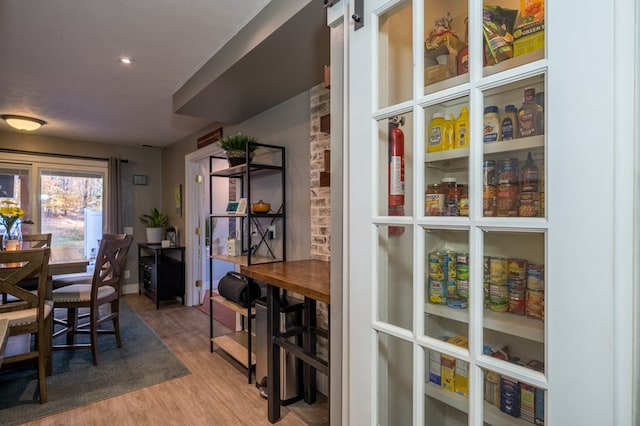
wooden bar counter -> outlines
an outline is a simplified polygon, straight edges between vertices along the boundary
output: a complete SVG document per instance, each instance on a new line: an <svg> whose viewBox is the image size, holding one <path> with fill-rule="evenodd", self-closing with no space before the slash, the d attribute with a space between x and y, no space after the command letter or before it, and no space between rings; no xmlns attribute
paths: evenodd
<svg viewBox="0 0 640 426"><path fill-rule="evenodd" d="M240 272L245 275L268 285L267 298L267 317L268 343L267 368L268 418L272 424L280 419L281 396L280 371L280 347L304 362L303 374L304 398L308 404L315 402L316 394L315 371L317 370L329 376L329 364L316 356L316 335L326 335L330 343L329 332L316 329L316 302L323 302L330 306L330 262L309 259L307 260L289 261L254 265L241 267ZM301 348L285 338L292 336L290 330L285 337L280 329L280 293L282 289L304 296L304 310L302 327L299 332L304 340Z"/></svg>

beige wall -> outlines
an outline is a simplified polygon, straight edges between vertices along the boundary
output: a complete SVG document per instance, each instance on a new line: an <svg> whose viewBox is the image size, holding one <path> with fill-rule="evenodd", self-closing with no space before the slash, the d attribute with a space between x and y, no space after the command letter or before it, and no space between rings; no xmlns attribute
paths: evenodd
<svg viewBox="0 0 640 426"><path fill-rule="evenodd" d="M132 226L134 230L134 242L128 256L127 268L131 273L131 279L125 280L125 284L137 283L137 242L144 242L146 238L144 225L137 218L154 206L162 207L162 178L161 153L160 149L97 143L40 136L32 134L20 134L8 132L0 132L0 148L16 150L32 153L44 153L102 158L115 157L129 160L123 167L123 195L122 199L123 207L123 226ZM131 179L134 174L147 175L149 184L145 186L134 186Z"/></svg>
<svg viewBox="0 0 640 426"><path fill-rule="evenodd" d="M307 91L237 125L223 126L223 136L239 132L256 137L260 143L286 146L287 214L287 259L292 260L310 257L310 214L309 210L310 200L309 135L310 129L309 92ZM162 155L163 183L163 210L169 214L171 224L178 226L180 230L184 230L184 210L189 208L183 200L183 218L175 218L173 199L173 188L180 183L184 189L185 170L184 165L184 156L196 150L196 138L220 126L214 125L198 133L171 145L164 149ZM184 242L184 235L179 238Z"/></svg>

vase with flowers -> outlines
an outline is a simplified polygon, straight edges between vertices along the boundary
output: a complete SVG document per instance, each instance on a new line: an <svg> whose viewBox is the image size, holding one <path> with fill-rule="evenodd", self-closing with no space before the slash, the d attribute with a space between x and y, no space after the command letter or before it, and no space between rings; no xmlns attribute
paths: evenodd
<svg viewBox="0 0 640 426"><path fill-rule="evenodd" d="M2 200L0 203L0 225L2 225L4 229L2 239L2 250L17 250L21 248L22 242L21 224L33 224L32 220L24 220L25 211L17 205L17 203L11 200Z"/></svg>

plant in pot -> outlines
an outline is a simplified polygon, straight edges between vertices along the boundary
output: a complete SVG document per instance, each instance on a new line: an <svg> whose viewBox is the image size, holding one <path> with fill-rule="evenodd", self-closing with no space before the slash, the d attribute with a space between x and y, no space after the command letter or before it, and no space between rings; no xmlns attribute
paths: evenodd
<svg viewBox="0 0 640 426"><path fill-rule="evenodd" d="M223 138L220 142L220 146L225 152L228 162L231 167L246 163L247 150L248 151L249 161L253 158L254 151L257 147L255 138L238 133Z"/></svg>
<svg viewBox="0 0 640 426"><path fill-rule="evenodd" d="M149 214L145 214L140 217L141 222L146 225L147 243L159 243L162 241L162 237L164 226L167 222L167 218L164 214L160 213L158 209L154 207Z"/></svg>

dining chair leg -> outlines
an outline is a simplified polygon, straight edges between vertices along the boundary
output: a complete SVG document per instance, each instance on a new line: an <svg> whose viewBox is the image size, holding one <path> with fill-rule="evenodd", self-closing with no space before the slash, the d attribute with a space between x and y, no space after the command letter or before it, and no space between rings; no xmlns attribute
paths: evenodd
<svg viewBox="0 0 640 426"><path fill-rule="evenodd" d="M47 346L50 341L50 333L48 338L46 333L38 332L37 338L38 350L38 382L40 398L40 403L42 404L46 403L48 399L47 392L46 382L47 372Z"/></svg>
<svg viewBox="0 0 640 426"><path fill-rule="evenodd" d="M99 312L98 308L95 309L91 308L90 317L90 324L89 322L91 341L91 348L93 363L94 367L98 365L98 352L97 348L98 342L98 324Z"/></svg>
<svg viewBox="0 0 640 426"><path fill-rule="evenodd" d="M67 308L67 329L68 327L67 336L67 345L71 345L75 344L75 337L77 325L77 308Z"/></svg>
<svg viewBox="0 0 640 426"><path fill-rule="evenodd" d="M52 352L53 350L52 346L53 334L53 311L48 317L45 323L45 345L44 349L46 349L45 355L46 367L46 375L51 376L53 372L53 356Z"/></svg>
<svg viewBox="0 0 640 426"><path fill-rule="evenodd" d="M113 323L114 331L118 348L122 348L122 344L119 325L119 301L117 300L112 302L111 303L111 312L115 315L113 319Z"/></svg>

